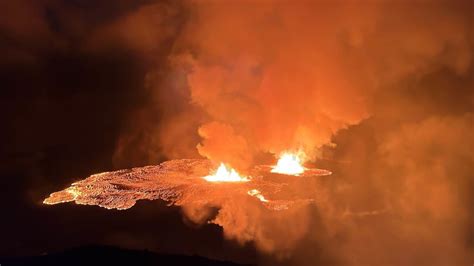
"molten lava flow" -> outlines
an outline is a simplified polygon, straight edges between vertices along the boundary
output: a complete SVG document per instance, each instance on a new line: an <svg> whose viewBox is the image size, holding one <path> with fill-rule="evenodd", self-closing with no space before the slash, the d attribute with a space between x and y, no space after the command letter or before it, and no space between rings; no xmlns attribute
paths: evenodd
<svg viewBox="0 0 474 266"><path fill-rule="evenodd" d="M260 201L265 202L269 202L261 193L260 191L256 189L252 189L247 192L248 195L253 196L259 199Z"/></svg>
<svg viewBox="0 0 474 266"><path fill-rule="evenodd" d="M296 175L302 174L305 170L305 169L302 165L302 158L304 158L304 153L300 152L296 154L286 152L284 153L283 153L278 161L276 166L272 167L271 173L277 173L291 175Z"/></svg>
<svg viewBox="0 0 474 266"><path fill-rule="evenodd" d="M214 174L210 175L204 177L204 179L210 182L246 182L250 180L246 177L241 177L234 169L230 168L229 168L223 163L221 163L219 167Z"/></svg>
<svg viewBox="0 0 474 266"><path fill-rule="evenodd" d="M125 210L134 206L138 200L162 200L176 206L191 206L197 204L207 204L211 206L222 206L227 202L249 195L258 198L265 208L275 211L287 210L292 206L298 206L324 200L324 197L308 198L299 194L300 187L294 187L290 184L272 179L270 174L271 166L263 165L258 165L248 170L248 177L240 177L236 171L221 165L211 177L206 175L214 169L212 164L209 160L201 159L178 159L164 162L160 164L95 174L74 183L66 189L52 193L44 200L44 204L52 205L69 202L84 205L94 205L109 209ZM318 177L330 175L330 171L312 168L305 170L303 176L308 177ZM311 189L317 189L320 196L324 188L318 179L310 179L312 185ZM236 180L223 185L217 185L223 178L218 178L214 176L233 176L225 180ZM212 181L208 182L203 180L204 175ZM297 195L288 197L285 195ZM271 200L266 199L267 195Z"/></svg>

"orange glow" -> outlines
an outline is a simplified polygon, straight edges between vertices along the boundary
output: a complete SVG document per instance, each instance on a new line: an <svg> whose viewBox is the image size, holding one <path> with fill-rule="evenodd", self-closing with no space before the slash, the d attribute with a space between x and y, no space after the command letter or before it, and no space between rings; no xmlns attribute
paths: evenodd
<svg viewBox="0 0 474 266"><path fill-rule="evenodd" d="M289 175L296 175L302 174L305 170L305 169L302 165L304 156L306 155L301 151L297 153L292 153L286 152L282 153L276 165L272 167L271 173L277 173Z"/></svg>
<svg viewBox="0 0 474 266"><path fill-rule="evenodd" d="M247 177L243 177L238 174L233 168L228 167L223 163L222 162L214 174L210 175L204 177L204 179L210 182L245 182L250 181Z"/></svg>
<svg viewBox="0 0 474 266"><path fill-rule="evenodd" d="M264 202L268 202L268 200L262 195L260 191L256 189L252 189L247 192L248 195L253 196L257 198L261 201Z"/></svg>

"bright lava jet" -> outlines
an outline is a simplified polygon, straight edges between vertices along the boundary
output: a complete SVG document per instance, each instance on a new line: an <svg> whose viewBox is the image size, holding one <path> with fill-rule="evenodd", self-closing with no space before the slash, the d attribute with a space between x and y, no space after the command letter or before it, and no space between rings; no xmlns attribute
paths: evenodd
<svg viewBox="0 0 474 266"><path fill-rule="evenodd" d="M306 170L302 165L302 160L304 153L300 152L296 154L285 152L280 157L276 165L277 166L273 166L271 172L273 173L277 173L289 175L293 175L297 176L301 174Z"/></svg>
<svg viewBox="0 0 474 266"><path fill-rule="evenodd" d="M210 175L204 177L204 179L210 182L247 182L250 180L246 177L243 177L238 174L233 168L228 167L223 163L222 162L214 174Z"/></svg>

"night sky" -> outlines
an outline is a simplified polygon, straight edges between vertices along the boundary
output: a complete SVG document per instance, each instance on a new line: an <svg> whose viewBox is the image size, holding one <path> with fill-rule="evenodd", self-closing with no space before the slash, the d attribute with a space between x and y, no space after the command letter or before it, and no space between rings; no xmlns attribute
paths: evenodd
<svg viewBox="0 0 474 266"><path fill-rule="evenodd" d="M164 157L157 157L150 161L145 157L130 155L129 161L116 163L113 159L120 134L133 122L130 117L141 108L149 103L149 95L144 86L146 72L152 60L123 43L104 39L103 47L88 49L83 47L95 30L142 5L153 1L113 1L9 1L1 3L0 40L1 59L0 63L1 101L0 114L2 123L0 152L1 160L1 206L2 210L0 256L20 256L41 254L89 244L102 244L180 254L198 254L211 257L254 259L255 253L252 247L241 247L234 243L224 241L221 229L216 225L188 226L181 216L179 208L168 208L164 202L141 202L129 212L109 211L101 208L69 205L53 207L42 205L42 200L54 190L62 188L83 177L97 172L161 162ZM160 48L164 55L154 53L153 64L165 64L166 46ZM158 122L160 114L156 112L154 120Z"/></svg>

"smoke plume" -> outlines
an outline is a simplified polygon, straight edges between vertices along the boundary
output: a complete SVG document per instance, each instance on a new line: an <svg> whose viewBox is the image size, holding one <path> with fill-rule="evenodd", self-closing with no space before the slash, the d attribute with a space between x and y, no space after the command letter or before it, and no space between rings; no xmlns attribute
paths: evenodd
<svg viewBox="0 0 474 266"><path fill-rule="evenodd" d="M338 263L354 265L400 265L469 263L469 253L472 249L472 220L469 196L472 191L472 162L474 155L471 147L473 94L472 89L472 16L469 12L470 2L419 1L415 3L386 1L358 3L354 2L266 1L202 2L187 2L190 14L173 48L171 59L173 67L181 69L186 81L187 103L180 102L180 117L190 117L198 127L188 135L196 141L196 131L202 140L197 145L198 153L216 162L223 161L242 171L256 162L262 153L278 154L284 151L303 150L312 161L326 157L336 162L315 161L335 169L334 181L328 182L328 191L310 191L311 180L302 186L300 193L326 195L326 200L320 202L316 211L310 207L274 216L247 204L223 203L215 221L223 226L226 236L241 241L253 241L264 251L275 253L291 264ZM172 151L177 139L162 143L165 150ZM309 252L313 244L318 247L317 258ZM318 229L312 228L315 219L319 222ZM171 132L166 127L162 127L162 132Z"/></svg>
<svg viewBox="0 0 474 266"><path fill-rule="evenodd" d="M440 3L419 3L411 5L400 3L340 3L334 4L304 1L290 4L284 1L266 2L242 2L222 3L212 2L190 2L190 16L174 48L174 64L188 69L186 76L191 105L203 111L199 133L203 140L198 148L200 154L216 161L224 161L237 168L245 168L259 152L278 154L284 151L304 150L314 161L324 145L331 144L332 137L340 130L356 124L371 115L377 92L408 77L421 76L440 68L446 67L459 74L465 73L470 64L470 48L468 41L469 20L467 16L457 16L455 9L442 10L447 6ZM192 117L193 108L185 111Z"/></svg>

